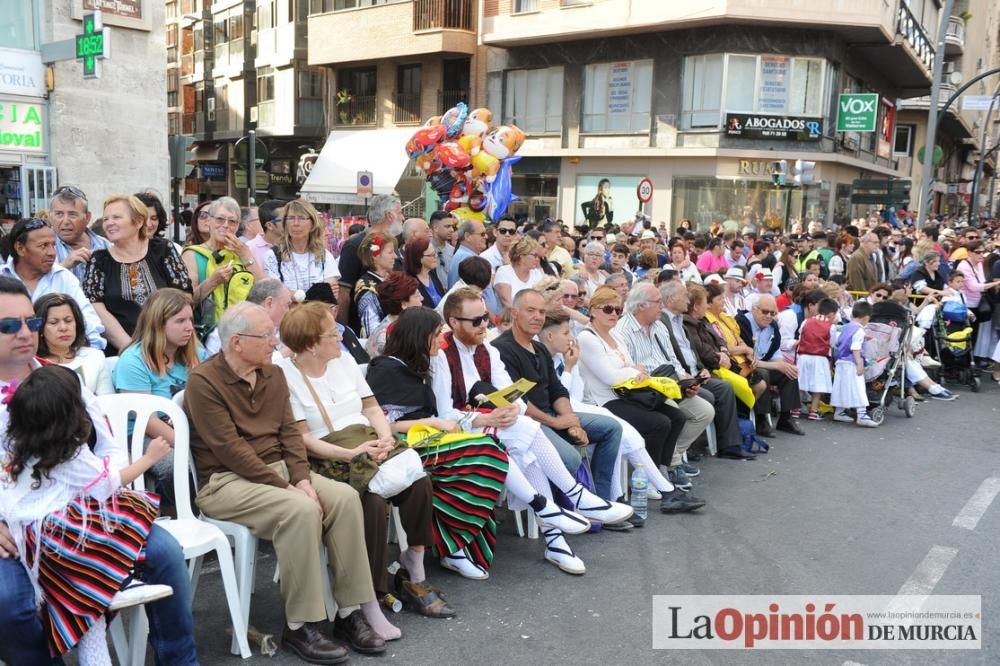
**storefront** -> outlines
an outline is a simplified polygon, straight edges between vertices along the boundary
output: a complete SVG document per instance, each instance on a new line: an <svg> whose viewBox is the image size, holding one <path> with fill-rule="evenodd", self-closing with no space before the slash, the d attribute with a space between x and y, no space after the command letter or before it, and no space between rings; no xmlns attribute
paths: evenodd
<svg viewBox="0 0 1000 666"><path fill-rule="evenodd" d="M49 146L48 106L44 96L46 92L43 67L38 53L0 48L0 224L7 225L47 207L49 198L55 187L55 169L51 166Z"/></svg>

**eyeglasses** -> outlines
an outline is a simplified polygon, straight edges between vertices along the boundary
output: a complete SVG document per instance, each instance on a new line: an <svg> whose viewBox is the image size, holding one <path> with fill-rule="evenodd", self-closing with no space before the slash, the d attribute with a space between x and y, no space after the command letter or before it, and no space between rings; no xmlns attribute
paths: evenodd
<svg viewBox="0 0 1000 666"><path fill-rule="evenodd" d="M515 235L517 230L514 228L497 228L495 233L502 235Z"/></svg>
<svg viewBox="0 0 1000 666"><path fill-rule="evenodd" d="M0 334L7 335L13 335L18 333L24 324L26 324L30 332L34 333L39 331L44 324L44 320L40 317L32 317L24 319L18 318L4 318L0 319Z"/></svg>
<svg viewBox="0 0 1000 666"><path fill-rule="evenodd" d="M598 242L603 242L605 238L604 236L592 236L591 235L590 240Z"/></svg>
<svg viewBox="0 0 1000 666"><path fill-rule="evenodd" d="M276 339L278 336L276 331L272 331L266 334L259 334L239 333L235 334L243 337L248 337L262 339Z"/></svg>
<svg viewBox="0 0 1000 666"><path fill-rule="evenodd" d="M214 215L213 220L218 223L236 227L239 223L239 219L215 216Z"/></svg>
<svg viewBox="0 0 1000 666"><path fill-rule="evenodd" d="M469 318L456 316L452 318L462 321L469 322L472 327L478 327L488 322L489 318L489 314L488 313L475 317Z"/></svg>
<svg viewBox="0 0 1000 666"><path fill-rule="evenodd" d="M877 292L872 295L872 297L881 300L888 298L889 294L882 292Z"/></svg>
<svg viewBox="0 0 1000 666"><path fill-rule="evenodd" d="M53 193L53 197L68 194L73 197L87 201L87 198L83 191L71 185L59 186Z"/></svg>
<svg viewBox="0 0 1000 666"><path fill-rule="evenodd" d="M576 300L580 297L579 296L578 294L569 294L565 293L560 297L564 300Z"/></svg>
<svg viewBox="0 0 1000 666"><path fill-rule="evenodd" d="M773 317L779 313L775 310L756 308L762 315Z"/></svg>
<svg viewBox="0 0 1000 666"><path fill-rule="evenodd" d="M200 219L209 217L209 212L208 214L207 210L203 210L199 212L198 217Z"/></svg>
<svg viewBox="0 0 1000 666"><path fill-rule="evenodd" d="M284 218L286 222L306 222L311 220L308 216L288 215Z"/></svg>
<svg viewBox="0 0 1000 666"><path fill-rule="evenodd" d="M598 308L597 309L607 315L615 314L616 315L621 316L623 312L623 308L610 305L605 305Z"/></svg>

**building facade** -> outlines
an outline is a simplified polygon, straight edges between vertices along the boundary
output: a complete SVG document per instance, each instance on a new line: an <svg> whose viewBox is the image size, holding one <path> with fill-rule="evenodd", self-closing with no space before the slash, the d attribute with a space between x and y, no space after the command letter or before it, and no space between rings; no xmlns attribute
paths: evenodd
<svg viewBox="0 0 1000 666"><path fill-rule="evenodd" d="M600 180L609 179L617 220L631 219L639 211L673 226L685 217L701 228L726 221L780 226L788 203L791 218L841 224L864 211L850 201L854 180L906 177L891 153L896 100L925 94L930 88L934 49L930 35L940 10L936 2L840 0L819 6L782 0L762 3L745 0L702 3L697 12L682 3L548 0L492 0L485 3L481 39L489 46L487 102L503 111L503 121L515 123L530 134L518 172L555 184L556 197L529 197L515 205L534 218L548 206L565 222L582 223L582 205L595 197ZM838 132L836 125L840 93L878 93L876 132ZM816 162L816 183L788 192L773 187L770 164L776 160ZM653 180L654 194L650 204L640 205L635 188L643 177Z"/></svg>
<svg viewBox="0 0 1000 666"><path fill-rule="evenodd" d="M97 211L103 198L112 193L151 190L166 200L168 190L168 170L163 23L164 9L160 1L146 0L107 3L100 0L0 0L3 28L0 32L0 217L6 222L30 215L47 206L49 194L60 184L72 184L84 190ZM42 46L83 34L82 15L96 8L102 9L105 25L111 29L111 57L101 61L101 78L84 79L81 63L71 60L43 64Z"/></svg>

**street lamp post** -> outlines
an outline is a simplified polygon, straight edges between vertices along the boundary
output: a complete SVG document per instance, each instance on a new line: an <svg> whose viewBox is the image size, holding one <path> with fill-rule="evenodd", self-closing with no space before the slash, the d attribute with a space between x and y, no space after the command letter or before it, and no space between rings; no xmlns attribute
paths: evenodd
<svg viewBox="0 0 1000 666"><path fill-rule="evenodd" d="M931 190L933 171L933 158L939 114L938 103L940 98L941 82L943 71L948 20L951 15L955 0L945 0L939 26L933 71L933 79L931 87L925 147L925 157L922 170L920 197L921 203L918 212L918 222L920 226L926 221L931 203L933 199Z"/></svg>

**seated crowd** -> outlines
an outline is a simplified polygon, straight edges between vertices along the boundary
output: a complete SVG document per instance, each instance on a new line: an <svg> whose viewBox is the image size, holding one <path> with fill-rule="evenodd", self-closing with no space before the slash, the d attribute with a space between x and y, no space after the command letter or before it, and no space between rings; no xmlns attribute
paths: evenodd
<svg viewBox="0 0 1000 666"><path fill-rule="evenodd" d="M404 218L398 197L374 196L368 226L340 245L327 239L324 219L308 201L270 201L251 211L225 197L198 208L183 248L161 237L167 215L154 195L113 195L103 203L101 236L93 232L87 195L72 186L55 191L46 217L19 221L4 239L6 262L0 281L0 376L5 463L0 498L0 658L7 663L56 663L68 649L92 650L111 596L89 596L83 612L71 600L88 582L36 562L35 544L82 505L109 518L78 538L87 544L133 504L137 515L127 570L144 554L143 581L171 585L174 595L146 605L156 663L197 664L188 575L179 546L150 517L173 512L173 467L174 423L153 417L146 426L147 454L131 464L102 419L92 394L140 393L183 400L197 480L195 504L206 517L238 523L275 546L286 618L281 643L309 663L339 663L352 650L378 654L402 634L382 612L394 595L425 617L448 618L458 613L428 576L424 561L429 550L444 569L474 580L486 580L497 555L497 504L531 512L545 540L543 558L569 575L588 570L567 537L593 530L628 531L647 523L627 502L629 467L643 470L662 514L689 513L708 505L694 490L706 447L723 459L755 460L754 436L805 435L801 422L825 417L873 428L864 376L866 324L883 301L908 309L918 324L904 366L912 397L956 398L926 372L936 371L931 331L942 303L960 303L975 324L974 357L999 361L996 318L989 313L1000 271L985 231L967 227L960 242L951 228L897 229L887 224L851 225L833 236L810 224L809 234L770 235L750 227L695 235L683 224L671 238L641 223L585 229L567 229L558 221L520 225L507 217L491 225L435 211L428 221ZM40 425L60 453L34 453L24 425L46 417L12 396L65 394L65 370L37 372L45 366L65 366L79 378L67 398L81 413L76 422ZM391 577L388 519L394 506L407 539ZM621 385L672 378L676 396L629 394ZM317 627L327 616L322 567L328 567L337 610L331 639ZM88 574L116 592L100 554L83 549ZM148 474L157 496L126 490L137 474ZM490 397L521 379L529 383L516 400Z"/></svg>

